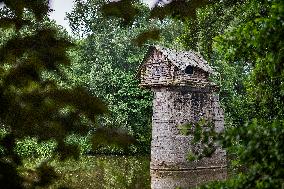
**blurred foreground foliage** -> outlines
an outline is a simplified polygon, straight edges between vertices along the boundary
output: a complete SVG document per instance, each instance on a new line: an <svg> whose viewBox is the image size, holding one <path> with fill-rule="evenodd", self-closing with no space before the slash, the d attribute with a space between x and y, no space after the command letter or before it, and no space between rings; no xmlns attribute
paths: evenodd
<svg viewBox="0 0 284 189"><path fill-rule="evenodd" d="M78 144L68 143L67 139L70 134L86 135L90 129L96 127L96 116L103 113L107 112L106 106L96 97L92 95L85 89L80 87L66 88L60 86L57 81L51 79L45 75L49 73L55 75L59 78L65 79L64 73L61 71L61 67L70 66L70 59L66 52L75 45L53 25L49 21L47 15L49 11L49 2L45 0L32 1L20 0L22 1L0 0L5 5L0 10L0 31L1 35L0 50L0 114L1 134L0 143L1 147L0 160L0 188L23 188L23 178L17 171L17 167L21 165L23 156L31 154L35 156L40 155L49 155L52 151L60 157L61 161L70 157L78 158L79 154L79 149ZM43 187L51 183L51 181L57 178L53 169L47 162L39 165L36 172L39 178L31 183L28 188L33 188L37 186ZM35 153L33 148L36 143L38 143ZM42 143L42 150L40 147Z"/></svg>

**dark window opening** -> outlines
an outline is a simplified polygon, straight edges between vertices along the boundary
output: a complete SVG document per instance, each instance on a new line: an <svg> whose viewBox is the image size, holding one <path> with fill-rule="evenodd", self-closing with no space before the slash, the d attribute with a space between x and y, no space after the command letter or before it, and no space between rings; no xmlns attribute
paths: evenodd
<svg viewBox="0 0 284 189"><path fill-rule="evenodd" d="M185 73L188 74L193 74L193 67L191 66L187 66L185 70Z"/></svg>

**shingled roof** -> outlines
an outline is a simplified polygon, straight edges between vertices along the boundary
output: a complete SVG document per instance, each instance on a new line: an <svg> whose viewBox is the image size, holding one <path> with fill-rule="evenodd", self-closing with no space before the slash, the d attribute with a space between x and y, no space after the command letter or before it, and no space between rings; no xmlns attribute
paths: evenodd
<svg viewBox="0 0 284 189"><path fill-rule="evenodd" d="M151 46L146 56L152 55L151 54L153 51L155 49L161 52L170 62L176 66L181 70L185 70L188 65L199 68L209 73L213 73L213 71L211 67L208 64L197 52L191 51L178 51L159 46ZM146 59L149 57L145 57L144 61L143 60L143 64Z"/></svg>

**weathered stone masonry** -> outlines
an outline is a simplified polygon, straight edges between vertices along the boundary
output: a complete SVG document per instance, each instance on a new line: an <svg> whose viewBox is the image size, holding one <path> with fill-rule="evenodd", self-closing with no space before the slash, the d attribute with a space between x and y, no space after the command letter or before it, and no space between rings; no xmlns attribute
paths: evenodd
<svg viewBox="0 0 284 189"><path fill-rule="evenodd" d="M224 129L223 114L221 107L220 109L216 85L208 80L208 77L213 71L202 57L196 53L192 52L180 52L160 47L151 47L148 52L139 70L141 86L150 88L154 93L153 107L152 128L151 159L151 170L185 170L205 168L216 168L226 166L226 159L225 150L218 148L211 158L204 158L198 161L188 162L186 158L188 154L194 147L190 143L192 136L186 136L181 133L178 126L188 123L194 123L202 119L213 121L216 131L220 132Z"/></svg>

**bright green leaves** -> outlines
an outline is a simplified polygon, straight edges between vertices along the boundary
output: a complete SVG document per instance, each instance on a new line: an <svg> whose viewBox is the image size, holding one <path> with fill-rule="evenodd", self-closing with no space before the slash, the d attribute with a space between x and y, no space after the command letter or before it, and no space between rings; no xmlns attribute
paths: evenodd
<svg viewBox="0 0 284 189"><path fill-rule="evenodd" d="M187 159L190 161L201 159L204 157L209 157L215 152L216 148L216 144L218 134L215 130L215 128L214 124L210 121L203 119L202 119L195 123L189 123L182 125L178 126L178 128L183 135L191 135L192 137L191 143L192 147L191 151L188 154Z"/></svg>
<svg viewBox="0 0 284 189"><path fill-rule="evenodd" d="M16 146L14 149L19 156L23 158L33 158L42 157L46 158L51 157L56 147L56 143L55 141L41 142L35 138L28 137L23 140L20 140L16 142Z"/></svg>
<svg viewBox="0 0 284 189"><path fill-rule="evenodd" d="M179 125L178 128L180 130L181 134L188 136L190 134L190 130L193 126L192 125L188 123L189 124Z"/></svg>
<svg viewBox="0 0 284 189"><path fill-rule="evenodd" d="M194 153L190 151L190 153L189 151L186 157L186 159L190 162L197 160L198 158Z"/></svg>

